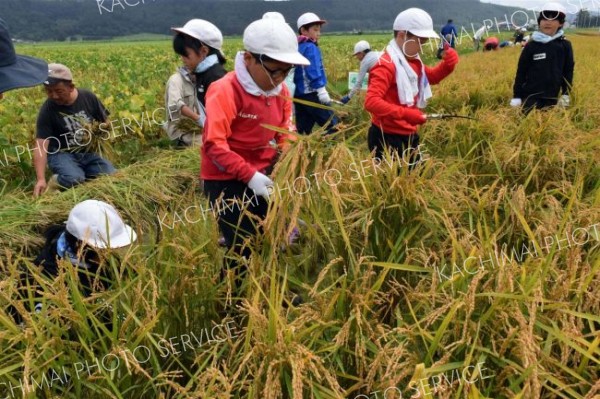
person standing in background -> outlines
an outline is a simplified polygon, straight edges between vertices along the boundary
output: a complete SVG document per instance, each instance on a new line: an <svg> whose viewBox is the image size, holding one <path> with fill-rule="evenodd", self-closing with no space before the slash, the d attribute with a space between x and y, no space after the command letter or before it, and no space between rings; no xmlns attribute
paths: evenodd
<svg viewBox="0 0 600 399"><path fill-rule="evenodd" d="M530 41L524 48L521 54L513 88L513 98L509 104L514 107L522 106L525 113L529 112L534 108L542 109L558 105L567 108L570 104L570 92L572 88L575 62L572 45L564 36L563 26L566 18L566 10L560 3L551 2L544 5L538 17L539 30L533 33Z"/></svg>
<svg viewBox="0 0 600 399"><path fill-rule="evenodd" d="M475 33L473 37L474 45L474 49L477 53L478 52L484 35L487 31L487 27L484 25L478 29Z"/></svg>
<svg viewBox="0 0 600 399"><path fill-rule="evenodd" d="M308 12L300 16L297 21L298 33L299 52L310 61L310 65L306 65L295 69L294 81L295 87L294 98L313 103L329 106L332 100L326 88L327 82L321 51L318 46L322 26L327 21L320 19L316 14ZM332 133L337 130L336 125L338 121L332 110L325 109L296 101L295 106L297 131L302 134L310 134L315 124L327 127L327 133Z"/></svg>
<svg viewBox="0 0 600 399"><path fill-rule="evenodd" d="M457 30L454 24L452 19L447 20L447 24L442 27L441 32L442 40L440 45L438 49L437 56L438 59L442 59L442 54L444 50L445 42L449 44L451 48L455 48L455 42L458 35Z"/></svg>

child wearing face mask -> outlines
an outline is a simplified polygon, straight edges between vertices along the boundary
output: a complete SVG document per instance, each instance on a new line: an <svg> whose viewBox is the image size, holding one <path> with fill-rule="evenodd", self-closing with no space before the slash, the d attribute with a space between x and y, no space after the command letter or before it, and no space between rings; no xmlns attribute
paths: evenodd
<svg viewBox="0 0 600 399"><path fill-rule="evenodd" d="M222 52L223 38L219 29L210 22L200 19L192 19L180 28L171 28L176 34L173 40L173 49L180 56L184 66L168 80L166 93L167 113L168 119L166 128L170 138L182 145L196 144L201 141L201 137L191 137L177 129L177 122L181 116L194 120L199 126L203 127L206 119L205 103L207 90L213 82L223 77L226 73L224 66L226 59ZM194 96L190 96L190 87L194 88Z"/></svg>
<svg viewBox="0 0 600 399"><path fill-rule="evenodd" d="M427 101L432 95L430 85L438 83L452 73L459 60L458 53L447 45L442 60L437 66L432 68L424 65L419 56L422 45L432 38L439 38L433 27L433 21L428 13L418 8L411 8L399 13L393 24L394 36L376 65L371 69L365 103L365 108L372 115L372 124L368 133L368 145L371 152L375 151L375 157L381 159L386 148L402 155L405 151L411 152L419 146L418 126L427 122L422 110L426 107Z"/></svg>
<svg viewBox="0 0 600 399"><path fill-rule="evenodd" d="M245 49L236 55L234 70L218 81L212 84L206 98L206 110L209 115L205 127L201 152L201 178L204 182L204 191L210 200L213 211L217 214L218 224L225 240L225 245L235 257L249 258L251 254L248 240L259 235L261 222L267 214L269 196L274 184L268 175L278 155L278 150L283 150L293 136L270 129L268 125L289 131L293 129L291 117L292 107L289 90L283 81L294 65L308 65L309 61L299 53L295 34L287 24L278 19L268 18L253 22L244 30L243 41ZM241 289L246 267L233 258L224 262L223 275L230 270L234 273L237 291Z"/></svg>
<svg viewBox="0 0 600 399"><path fill-rule="evenodd" d="M539 30L533 33L530 40L523 50L520 57L513 90L513 98L509 104L514 107L522 106L526 114L535 108L541 109L558 105L567 108L570 104L570 91L573 83L574 63L573 49L570 42L565 38L563 28L566 16L566 10L561 4L554 2L544 4L538 18Z"/></svg>

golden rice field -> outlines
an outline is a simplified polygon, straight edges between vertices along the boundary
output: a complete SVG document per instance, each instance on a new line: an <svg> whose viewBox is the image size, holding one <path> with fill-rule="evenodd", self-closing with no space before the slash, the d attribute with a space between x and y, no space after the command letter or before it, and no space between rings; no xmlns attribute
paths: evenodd
<svg viewBox="0 0 600 399"><path fill-rule="evenodd" d="M168 42L28 45L17 51L69 65L78 85L93 90L110 110L116 127L105 149L120 171L66 192L54 192L33 200L34 173L26 146L34 138L36 114L45 97L41 87L7 93L0 105L0 243L0 398L251 398L255 399L396 398L600 398L600 64L597 57L600 36L571 34L576 62L572 108L523 115L509 107L519 48L473 54L464 42L461 61L453 75L436 87L428 112L450 112L477 118L430 121L420 131L426 161L410 173L402 160L388 158L379 165L372 162L365 140L369 122L359 97L339 110L346 129L335 135L301 137L274 170L276 190L265 225L265 235L255 242L241 307L231 312L231 289L218 277L224 253L217 243L219 232L198 183L199 159L197 150L174 150L160 129L164 84L178 64ZM42 276L32 263L45 226L64 220L73 204L91 198L113 202L141 239L124 253L107 253L105 265L115 280L112 287L86 298L81 295L73 268L65 264L55 281ZM349 56L356 37L324 37L321 44L333 94L341 95L346 73L358 66ZM25 269L34 274L37 286L20 295L17 277ZM25 322L18 326L5 310L10 304L21 311ZM241 46L240 39L226 40L225 49L230 59ZM298 307L282 305L293 290L305 301ZM287 246L287 235L296 224L302 233L298 242ZM26 311L40 296L45 308L39 313ZM367 37L376 48L383 48L389 37Z"/></svg>

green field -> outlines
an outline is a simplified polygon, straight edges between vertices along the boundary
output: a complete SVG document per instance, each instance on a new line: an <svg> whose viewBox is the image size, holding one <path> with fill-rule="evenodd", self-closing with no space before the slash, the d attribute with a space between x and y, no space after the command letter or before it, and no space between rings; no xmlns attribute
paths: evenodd
<svg viewBox="0 0 600 399"><path fill-rule="evenodd" d="M598 51L600 36L592 32L569 32L577 60L571 108L523 115L508 106L520 49L509 48L490 53L473 53L468 38L459 47L461 61L453 74L436 87L428 112L450 112L477 118L426 122L420 133L428 160L411 173L402 161L390 159L380 165L373 164L365 142L370 116L362 109L363 96L357 96L345 107L337 107L345 129L332 136L300 137L273 172L277 188L265 226L265 234L256 244L240 309L230 312L231 288L218 276L225 251L216 244L220 234L199 186L199 150L174 150L160 127L165 82L179 64L169 41L21 45L16 51L70 66L77 86L92 89L110 110L115 129L103 148L120 171L73 189L31 198L35 178L27 146L32 147L37 113L46 96L42 88L10 91L0 103L0 388L0 398L351 398L600 398L600 115ZM73 205L90 197L113 203L138 233L139 242L123 253L107 255L106 264L116 283L109 289L82 298L73 269L66 264L55 281L42 277L31 263L46 225L64 221ZM358 63L350 56L355 40L368 39L376 50L385 48L389 35L322 37L321 47L333 97L345 94L347 71L358 70ZM26 268L37 277L37 289L20 298L17 275ZM239 38L226 40L227 68L242 45ZM4 310L9 304L21 309L26 321L20 327ZM287 235L302 219L300 242L287 246ZM283 306L294 290L306 301L299 307ZM42 295L45 309L39 314L24 310ZM432 51L426 48L425 61L435 63Z"/></svg>

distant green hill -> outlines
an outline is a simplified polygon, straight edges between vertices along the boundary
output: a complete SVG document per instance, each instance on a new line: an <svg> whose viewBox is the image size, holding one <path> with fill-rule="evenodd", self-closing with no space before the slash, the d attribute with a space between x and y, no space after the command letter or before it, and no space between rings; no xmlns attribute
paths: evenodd
<svg viewBox="0 0 600 399"><path fill-rule="evenodd" d="M191 18L204 18L216 24L227 35L242 34L244 27L267 11L281 11L294 28L297 17L307 11L313 11L328 20L327 31L357 31L390 30L395 15L404 9L415 6L425 9L432 15L438 30L449 17L459 26L463 25L471 31L471 24L480 25L484 19L500 22L518 9L482 3L477 0L298 0L270 2L253 0L54 0L1 0L0 5L0 14L8 23L14 37L30 40L64 40L68 37L75 36L91 39L101 39L143 33L170 34L169 27L181 25ZM523 13L515 15L515 22L525 19Z"/></svg>

